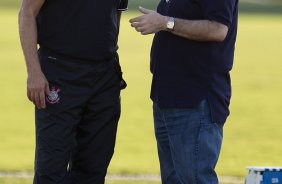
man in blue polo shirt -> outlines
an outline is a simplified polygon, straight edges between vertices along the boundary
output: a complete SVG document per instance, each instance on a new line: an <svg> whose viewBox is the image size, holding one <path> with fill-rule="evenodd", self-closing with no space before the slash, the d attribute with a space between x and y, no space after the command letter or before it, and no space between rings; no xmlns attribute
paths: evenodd
<svg viewBox="0 0 282 184"><path fill-rule="evenodd" d="M153 108L154 112L155 132L157 141L161 172L162 183L167 184L217 184L218 180L215 169L222 143L223 126L229 113L229 104L231 95L230 72L233 64L234 52L237 29L238 9L238 0L161 0L157 8L157 12L140 7L140 11L145 14L130 20L132 27L144 35L155 33L151 51L151 71L153 75L151 97L154 103Z"/></svg>
<svg viewBox="0 0 282 184"><path fill-rule="evenodd" d="M35 113L36 127L36 151L34 184L103 184L109 163L113 155L118 121L120 116L120 89L125 88L125 83L122 79L117 53L117 44L121 11L127 10L127 0L84 0L23 0L19 16L20 37L26 62L28 75L27 84L27 95L36 107ZM39 43L40 49L36 50Z"/></svg>

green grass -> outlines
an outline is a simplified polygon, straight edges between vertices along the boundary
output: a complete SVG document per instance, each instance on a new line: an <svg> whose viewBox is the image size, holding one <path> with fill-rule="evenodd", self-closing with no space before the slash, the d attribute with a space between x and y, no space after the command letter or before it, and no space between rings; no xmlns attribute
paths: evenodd
<svg viewBox="0 0 282 184"><path fill-rule="evenodd" d="M17 178L5 177L1 178L0 176L0 184L30 184L32 183L32 179L30 178ZM138 181L132 180L134 181L118 180L106 180L105 184L160 184L160 182L158 181ZM229 183L225 183L223 184L227 184ZM230 182L229 184L231 184Z"/></svg>
<svg viewBox="0 0 282 184"><path fill-rule="evenodd" d="M239 10L242 12L254 13L281 14L282 14L282 1L280 0L240 0L240 6ZM137 10L138 6L141 6L152 9L155 9L159 0L130 0L129 3L129 10L132 11ZM0 7L13 7L11 8L19 7L21 3L21 0L1 0L0 3Z"/></svg>
<svg viewBox="0 0 282 184"><path fill-rule="evenodd" d="M5 177L1 178L0 176L0 184L30 184L32 183L32 179L30 178L15 178Z"/></svg>
<svg viewBox="0 0 282 184"><path fill-rule="evenodd" d="M32 179L30 178L13 178L7 177L1 178L0 176L0 184L30 184L32 183ZM160 182L148 181L123 181L125 180L119 181L108 180L104 183L107 184L160 184Z"/></svg>
<svg viewBox="0 0 282 184"><path fill-rule="evenodd" d="M226 124L222 153L218 165L217 170L220 175L244 176L247 172L244 166L251 165L282 165L282 159L281 155L282 149L281 145L282 135L281 127L282 117L282 59L282 15L256 15L241 14L234 67L232 72L233 86L233 94L231 106L231 115ZM124 75L128 83L128 88L122 92L122 115L120 121L115 154L108 170L112 173L159 173L159 167L153 130L151 102L149 96L151 77L149 70L149 54L152 36L142 36L134 31L128 23L128 19L138 14L129 12L123 15L119 47ZM26 71L18 39L17 22L17 11L13 9L0 9L0 84L1 88L0 105L0 170L32 170L34 153L34 126L33 107L26 98Z"/></svg>

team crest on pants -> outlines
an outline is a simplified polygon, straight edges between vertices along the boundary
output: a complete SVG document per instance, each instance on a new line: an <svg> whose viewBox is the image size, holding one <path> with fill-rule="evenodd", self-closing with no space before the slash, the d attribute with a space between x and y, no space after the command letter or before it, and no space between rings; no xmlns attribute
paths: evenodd
<svg viewBox="0 0 282 184"><path fill-rule="evenodd" d="M50 93L46 98L47 102L51 103L49 104L54 104L59 103L60 99L59 95L60 89L58 87L52 86L50 92Z"/></svg>

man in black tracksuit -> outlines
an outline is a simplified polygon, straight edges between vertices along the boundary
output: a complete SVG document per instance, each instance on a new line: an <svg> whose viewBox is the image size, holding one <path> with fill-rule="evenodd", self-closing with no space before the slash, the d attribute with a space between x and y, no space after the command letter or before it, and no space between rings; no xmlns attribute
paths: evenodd
<svg viewBox="0 0 282 184"><path fill-rule="evenodd" d="M120 115L120 89L125 87L126 83L122 80L117 53L117 43L121 11L127 10L127 0L23 0L19 16L19 24L21 41L28 71L27 88L27 95L36 107L35 113L36 121L36 151L34 184L104 184L106 172L114 151L117 126ZM41 47L37 51L37 43Z"/></svg>

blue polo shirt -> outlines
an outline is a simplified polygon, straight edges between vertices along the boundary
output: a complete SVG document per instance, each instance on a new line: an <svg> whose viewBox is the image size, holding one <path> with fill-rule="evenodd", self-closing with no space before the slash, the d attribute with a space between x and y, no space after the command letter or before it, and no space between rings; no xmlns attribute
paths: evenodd
<svg viewBox="0 0 282 184"><path fill-rule="evenodd" d="M118 49L117 45L119 26L118 11L127 10L128 0L50 0L46 0L37 17L38 37L38 44L44 48L59 54L75 58L87 60L105 60L113 57Z"/></svg>
<svg viewBox="0 0 282 184"><path fill-rule="evenodd" d="M229 106L231 94L230 70L232 69L234 54L236 36L237 32L238 12L238 0L161 0L158 6L157 10L160 14L177 18L193 20L213 20L228 26L229 30L226 39L222 42L216 42L212 41L204 42L200 42L191 40L178 36L166 31L161 31L155 34L151 51L151 70L153 77L151 92L151 99L161 107L172 108L191 108L196 106L204 99L208 99L211 109L212 118L215 123L223 124L229 114Z"/></svg>

